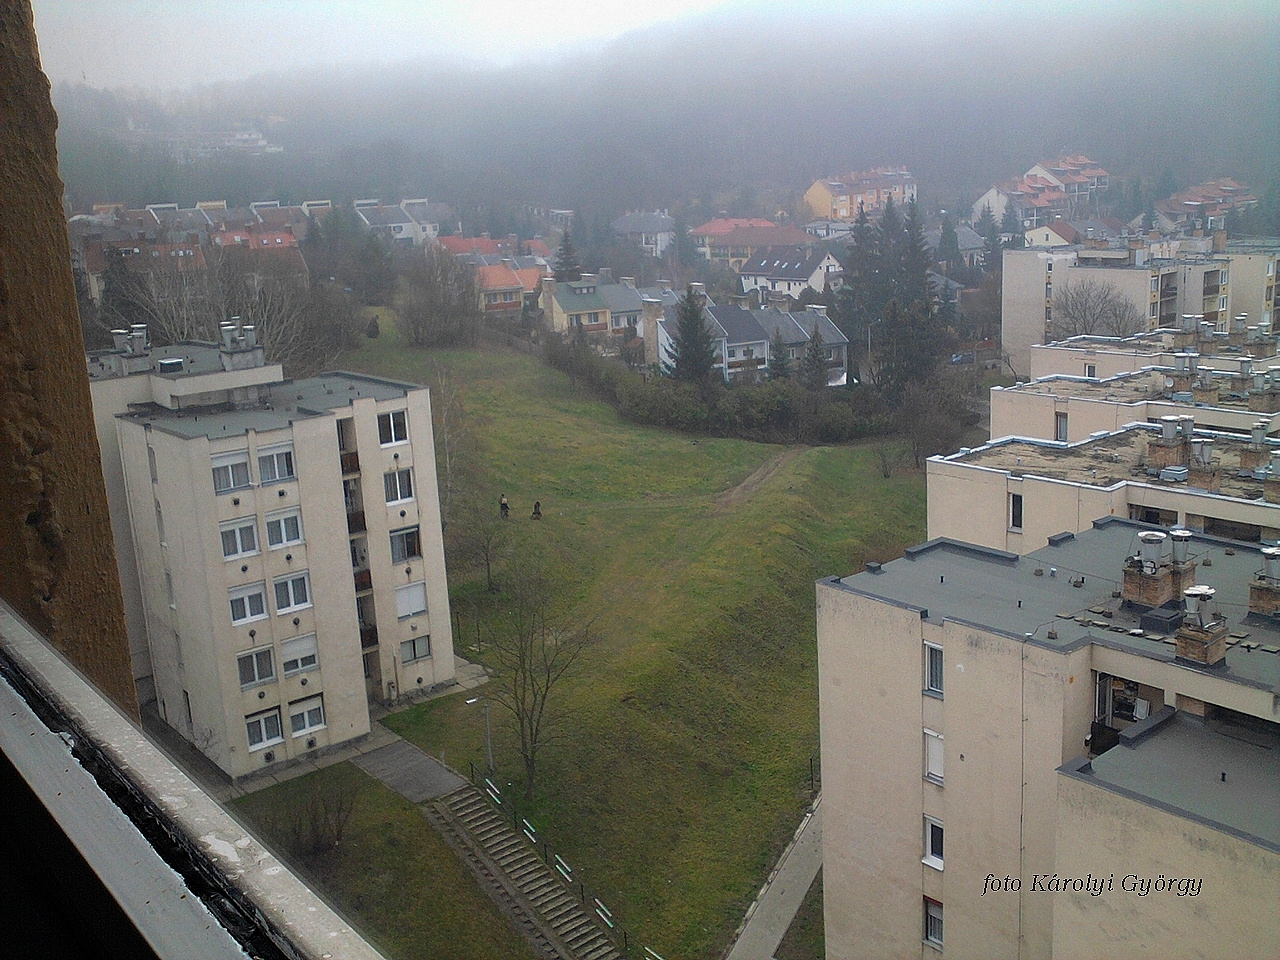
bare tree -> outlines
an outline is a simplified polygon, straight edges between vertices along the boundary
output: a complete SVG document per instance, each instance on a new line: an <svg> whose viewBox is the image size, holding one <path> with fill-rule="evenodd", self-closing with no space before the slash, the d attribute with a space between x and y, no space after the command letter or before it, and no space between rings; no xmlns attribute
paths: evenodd
<svg viewBox="0 0 1280 960"><path fill-rule="evenodd" d="M284 809L272 815L268 821L270 831L281 838L292 853L301 859L319 859L334 851L341 843L359 794L359 783L356 779L345 778L336 782L322 782L313 777L301 781L303 794Z"/></svg>
<svg viewBox="0 0 1280 960"><path fill-rule="evenodd" d="M1060 339L1081 335L1095 335L1121 337L1133 335L1145 327L1145 318L1139 306L1126 296L1112 282L1090 279L1063 283L1054 296L1051 327L1054 337Z"/></svg>
<svg viewBox="0 0 1280 960"><path fill-rule="evenodd" d="M395 301L403 332L413 346L473 345L476 341L481 313L479 294L474 271L440 247L429 245L421 258L414 261L403 274L400 288Z"/></svg>
<svg viewBox="0 0 1280 960"><path fill-rule="evenodd" d="M464 467L464 449L469 438L460 388L444 366L436 362L432 369L432 406L439 478L442 521L446 524L450 521L455 492L460 484Z"/></svg>
<svg viewBox="0 0 1280 960"><path fill-rule="evenodd" d="M483 565L489 592L497 592L498 586L494 576L495 567L505 552L509 522L502 519L499 512L497 497L481 489L473 489L454 501L452 513L445 531L445 544L447 564L452 569L467 569Z"/></svg>
<svg viewBox="0 0 1280 960"><path fill-rule="evenodd" d="M552 737L560 713L557 693L563 680L571 674L593 639L592 623L576 626L557 621L551 614L550 589L538 566L521 574L512 585L512 608L490 625L490 634L487 640L487 657L495 671L488 689L490 698L511 714L519 729L520 751L525 769L524 794L526 799L532 799L540 751Z"/></svg>

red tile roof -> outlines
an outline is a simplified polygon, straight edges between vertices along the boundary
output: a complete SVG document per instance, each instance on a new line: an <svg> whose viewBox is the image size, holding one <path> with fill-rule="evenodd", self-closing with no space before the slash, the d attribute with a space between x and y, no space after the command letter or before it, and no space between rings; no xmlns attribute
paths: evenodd
<svg viewBox="0 0 1280 960"><path fill-rule="evenodd" d="M501 290L524 289L524 283L516 271L506 264L497 265L483 265L476 268L476 273L479 290L483 292L488 292Z"/></svg>
<svg viewBox="0 0 1280 960"><path fill-rule="evenodd" d="M757 247L766 246L807 246L813 243L815 238L803 230L789 225L776 225L770 224L766 226L740 226L713 238L717 244Z"/></svg>
<svg viewBox="0 0 1280 960"><path fill-rule="evenodd" d="M490 238L476 237L445 236L437 239L438 243L448 252L455 255L465 253L494 254L502 252L497 241Z"/></svg>
<svg viewBox="0 0 1280 960"><path fill-rule="evenodd" d="M739 228L749 227L756 228L778 226L772 221L759 218L716 218L690 231L695 236L721 236Z"/></svg>

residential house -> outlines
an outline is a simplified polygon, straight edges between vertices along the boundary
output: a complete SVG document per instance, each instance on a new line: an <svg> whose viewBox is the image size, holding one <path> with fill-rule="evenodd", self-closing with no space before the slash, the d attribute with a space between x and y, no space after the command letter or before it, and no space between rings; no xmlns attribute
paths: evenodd
<svg viewBox="0 0 1280 960"><path fill-rule="evenodd" d="M399 245L421 246L426 240L427 236L421 224L399 206L390 206L379 204L375 206L359 206L355 209L357 214L374 234Z"/></svg>
<svg viewBox="0 0 1280 960"><path fill-rule="evenodd" d="M1275 697L1280 671L1280 635L1272 612L1280 586L1278 552L1183 531L1161 532L1104 513L1100 520L1058 529L1050 542L1023 555L983 545L980 539L931 539L899 559L817 583L817 636L822 767L823 889L827 956L872 958L928 956L1068 958L1162 954L1185 956L1270 956L1280 950L1274 905L1280 898L1280 719ZM954 507L957 528L972 513L989 507L970 495ZM1003 499L997 506L1001 527L1010 522Z"/></svg>
<svg viewBox="0 0 1280 960"><path fill-rule="evenodd" d="M819 218L806 223L803 228L809 234L819 239L851 241L853 237L854 226L851 221L841 221Z"/></svg>
<svg viewBox="0 0 1280 960"><path fill-rule="evenodd" d="M612 222L612 229L615 234L638 244L651 256L660 259L675 240L675 221L666 210L649 212L641 211L630 212Z"/></svg>
<svg viewBox="0 0 1280 960"><path fill-rule="evenodd" d="M422 235L424 244L427 240L434 240L439 234L442 223L453 229L457 224L457 218L450 206L443 203L430 203L426 197L400 201L399 208L413 219Z"/></svg>
<svg viewBox="0 0 1280 960"><path fill-rule="evenodd" d="M369 700L387 704L455 682L428 390L412 385L354 374L330 373L299 381L284 380L279 365L265 363L253 327L223 326L221 344L185 342L152 349L144 326L116 332L114 349L88 355L88 371L139 699L233 779L308 758L369 733Z"/></svg>
<svg viewBox="0 0 1280 960"><path fill-rule="evenodd" d="M543 280L540 304L545 324L553 332L565 334L607 334L610 329L608 300L598 291L599 281L595 275L585 273L579 281L558 281L548 278Z"/></svg>
<svg viewBox="0 0 1280 960"><path fill-rule="evenodd" d="M703 312L724 334L723 346L725 361L722 368L725 380L729 382L743 380L750 382L767 376L769 360L769 336L750 311L735 304L722 305L704 305Z"/></svg>
<svg viewBox="0 0 1280 960"><path fill-rule="evenodd" d="M881 167L868 171L851 173L840 177L816 180L804 194L804 199L814 218L841 221L857 220L860 206L869 215L879 214L890 200L900 208L917 197L917 182L910 172L903 168Z"/></svg>
<svg viewBox="0 0 1280 960"><path fill-rule="evenodd" d="M1257 204L1257 198L1248 187L1231 178L1225 177L1192 186L1156 203L1156 210L1172 228L1191 226L1210 231L1224 227L1226 214L1232 210L1243 209Z"/></svg>
<svg viewBox="0 0 1280 960"><path fill-rule="evenodd" d="M959 267L973 268L980 265L986 240L965 224L959 224L955 227L957 238L957 243L961 259L961 263L948 265L949 270ZM925 241L934 258L938 259L938 247L941 240L941 226L925 231Z"/></svg>
<svg viewBox="0 0 1280 960"><path fill-rule="evenodd" d="M796 298L806 289L822 295L841 273L841 265L832 253L805 247L768 247L758 251L738 269L744 294L755 291L783 293Z"/></svg>
<svg viewBox="0 0 1280 960"><path fill-rule="evenodd" d="M801 311L788 311L772 305L751 312L764 332L772 349L774 337L781 338L794 369L803 358L816 328L822 340L828 374L828 386L845 386L848 381L848 339L828 317L824 306L811 304ZM770 354L770 361L777 359Z"/></svg>
<svg viewBox="0 0 1280 960"><path fill-rule="evenodd" d="M475 269L481 307L486 317L491 317L509 320L519 320L523 309L525 289L523 281L511 265L502 262L492 265L479 265Z"/></svg>
<svg viewBox="0 0 1280 960"><path fill-rule="evenodd" d="M1097 196L1109 190L1109 174L1097 164L1083 156L1065 156L1051 161L1043 161L1032 166L1024 175L1007 179L989 188L972 206L972 218L975 223L981 216L984 208L989 207L998 222L1003 219L1007 207L1012 206L1015 218L1024 228L1037 228L1059 217L1069 217L1078 210L1082 212Z"/></svg>
<svg viewBox="0 0 1280 960"><path fill-rule="evenodd" d="M700 253L710 261L722 263L736 271L760 249L772 246L811 246L815 241L814 237L800 229L789 225L778 226L771 221L756 219L716 219L691 231Z"/></svg>

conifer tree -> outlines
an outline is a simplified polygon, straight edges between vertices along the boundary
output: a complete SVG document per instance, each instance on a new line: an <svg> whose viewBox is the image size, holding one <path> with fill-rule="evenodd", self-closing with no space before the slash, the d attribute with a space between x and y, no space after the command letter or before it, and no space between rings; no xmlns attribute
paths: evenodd
<svg viewBox="0 0 1280 960"><path fill-rule="evenodd" d="M815 322L802 359L799 371L800 382L808 391L817 392L825 388L828 382L824 341L818 324Z"/></svg>
<svg viewBox="0 0 1280 960"><path fill-rule="evenodd" d="M787 379L792 375L792 365L788 353L788 348L781 335L781 327L775 330L769 346L769 375L771 380Z"/></svg>
<svg viewBox="0 0 1280 960"><path fill-rule="evenodd" d="M554 278L557 282L581 280L582 271L570 232L567 228L562 232L560 244L557 250Z"/></svg>
<svg viewBox="0 0 1280 960"><path fill-rule="evenodd" d="M668 349L669 369L673 379L700 384L705 384L709 379L715 364L715 346L710 332L703 318L703 306L701 298L694 294L692 287L688 287L679 302L673 342Z"/></svg>
<svg viewBox="0 0 1280 960"><path fill-rule="evenodd" d="M923 224L920 217L917 202L913 199L906 206L907 214L904 222L899 287L899 297L905 302L911 303L918 301L931 302L928 274L935 264L924 239Z"/></svg>
<svg viewBox="0 0 1280 960"><path fill-rule="evenodd" d="M1025 238L1022 227L1015 214L1012 205L1006 205L1000 228L1001 234L1009 238L1003 242L1006 249L1022 249L1025 245Z"/></svg>
<svg viewBox="0 0 1280 960"><path fill-rule="evenodd" d="M979 219L975 225L975 231L984 238L983 259L982 265L985 272L991 273L999 271L1001 264L1002 247L999 234L999 228L990 206L986 204Z"/></svg>
<svg viewBox="0 0 1280 960"><path fill-rule="evenodd" d="M942 224L940 238L937 250L937 260L946 264L946 273L949 275L961 266L961 255L958 244L958 238L954 219L951 214L945 214Z"/></svg>

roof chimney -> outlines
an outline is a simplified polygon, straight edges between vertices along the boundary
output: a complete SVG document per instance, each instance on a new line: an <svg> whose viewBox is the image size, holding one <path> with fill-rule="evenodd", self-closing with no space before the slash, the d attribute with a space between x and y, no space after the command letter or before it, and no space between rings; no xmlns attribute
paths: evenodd
<svg viewBox="0 0 1280 960"><path fill-rule="evenodd" d="M113 339L114 349L119 352L123 352L127 350L129 345L129 331L122 329L112 329L111 334Z"/></svg>
<svg viewBox="0 0 1280 960"><path fill-rule="evenodd" d="M1249 600L1249 612L1274 618L1280 611L1280 548L1266 547L1261 550L1263 567L1255 575L1250 583Z"/></svg>
<svg viewBox="0 0 1280 960"><path fill-rule="evenodd" d="M1224 661L1226 654L1225 640L1227 632L1227 622L1223 619L1216 619L1211 605L1216 591L1211 587L1200 585L1185 589L1186 616L1176 635L1176 659L1199 665L1214 666Z"/></svg>
<svg viewBox="0 0 1280 960"><path fill-rule="evenodd" d="M1172 543L1172 559L1175 565L1180 565L1188 563L1190 541L1193 535L1190 530L1180 528L1171 531L1170 536Z"/></svg>

